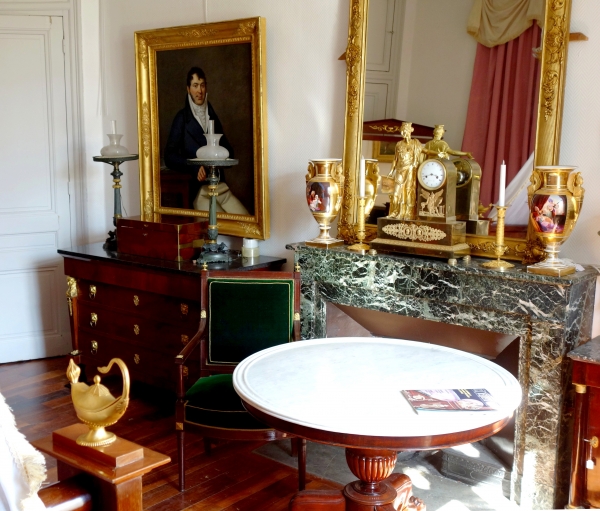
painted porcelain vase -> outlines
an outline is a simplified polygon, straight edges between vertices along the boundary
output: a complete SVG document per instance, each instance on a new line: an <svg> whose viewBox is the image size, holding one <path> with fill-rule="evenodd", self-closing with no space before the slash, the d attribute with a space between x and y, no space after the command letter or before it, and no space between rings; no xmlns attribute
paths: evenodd
<svg viewBox="0 0 600 511"><path fill-rule="evenodd" d="M343 175L341 159L315 159L309 161L306 179L306 197L308 208L319 225L320 233L316 238L305 243L310 246L327 247L343 245L343 241L330 236L329 232L333 221L340 210L343 186Z"/></svg>
<svg viewBox="0 0 600 511"><path fill-rule="evenodd" d="M582 186L583 180L580 172L575 172L576 167L568 166L538 166L534 170L530 179L532 184L528 187L530 214L529 220L530 225L536 236L542 240L545 245L546 259L534 265L528 266L528 272L547 275L562 276L575 272L575 265L569 262L563 261L558 258L559 247L570 235L577 221L582 206L584 191Z"/></svg>

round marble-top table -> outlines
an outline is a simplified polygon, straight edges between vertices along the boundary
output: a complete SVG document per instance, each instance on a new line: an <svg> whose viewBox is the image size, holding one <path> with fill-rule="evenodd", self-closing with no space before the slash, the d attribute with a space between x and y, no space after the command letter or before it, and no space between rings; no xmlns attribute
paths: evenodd
<svg viewBox="0 0 600 511"><path fill-rule="evenodd" d="M411 483L406 475L392 474L398 451L434 449L469 443L488 437L504 427L520 403L522 391L517 380L508 372L494 363L475 355L441 346L405 340L377 338L332 338L303 341L281 345L259 352L243 360L234 371L233 384L247 409L260 420L279 430L314 441L346 447L346 458L351 471L360 480L350 484L341 492L299 492L292 501L291 510L392 510L402 506L423 508L423 503L411 496ZM402 395L401 390L418 389L471 389L485 388L492 394L499 406L498 411L435 411L416 413Z"/></svg>

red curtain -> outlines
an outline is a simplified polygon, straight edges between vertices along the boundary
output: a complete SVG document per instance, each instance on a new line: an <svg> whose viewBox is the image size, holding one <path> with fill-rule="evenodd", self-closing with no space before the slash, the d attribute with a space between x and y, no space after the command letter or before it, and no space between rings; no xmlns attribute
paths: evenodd
<svg viewBox="0 0 600 511"><path fill-rule="evenodd" d="M499 191L499 169L503 159L507 166L507 185L517 173L533 151L535 146L540 66L538 59L534 58L532 49L540 46L540 37L541 29L535 23L517 38L504 44L489 48L478 43L462 150L471 152L482 168L482 176L480 197L484 205L497 202Z"/></svg>

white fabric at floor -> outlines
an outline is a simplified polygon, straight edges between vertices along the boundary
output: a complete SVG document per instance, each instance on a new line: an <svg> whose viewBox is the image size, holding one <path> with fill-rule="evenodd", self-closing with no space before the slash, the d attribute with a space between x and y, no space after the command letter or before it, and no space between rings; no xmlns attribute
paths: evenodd
<svg viewBox="0 0 600 511"><path fill-rule="evenodd" d="M35 449L17 429L14 417L2 394L0 394L0 511L35 511L47 509L36 494L46 476L45 460L42 454Z"/></svg>

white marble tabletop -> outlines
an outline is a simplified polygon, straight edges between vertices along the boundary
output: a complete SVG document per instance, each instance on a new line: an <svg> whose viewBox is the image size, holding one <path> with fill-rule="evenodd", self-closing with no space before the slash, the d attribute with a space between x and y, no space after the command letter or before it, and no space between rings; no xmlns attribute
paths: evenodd
<svg viewBox="0 0 600 511"><path fill-rule="evenodd" d="M425 343L396 339L374 338L331 338L293 342L261 351L243 360L236 368L233 377L234 389L246 403L270 416L291 423L324 431L355 435L381 437L421 437L468 431L495 423L511 415L521 401L521 388L517 380L508 372L496 364L481 357L457 350ZM484 388L490 391L500 406L499 411L433 411L416 413L402 395L400 390L415 389L469 389Z"/></svg>

